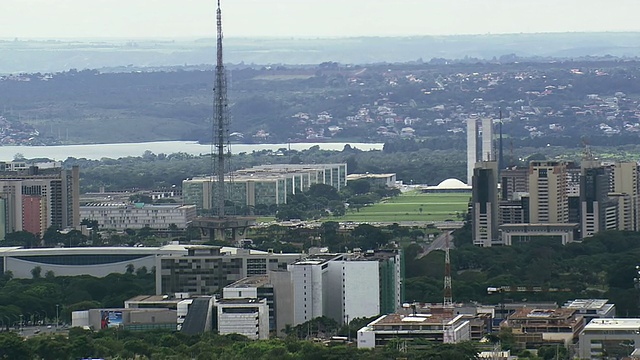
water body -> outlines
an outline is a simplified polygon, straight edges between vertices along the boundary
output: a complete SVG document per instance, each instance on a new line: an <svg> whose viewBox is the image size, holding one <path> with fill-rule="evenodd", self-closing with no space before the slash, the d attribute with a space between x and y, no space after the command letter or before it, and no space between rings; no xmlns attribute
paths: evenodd
<svg viewBox="0 0 640 360"><path fill-rule="evenodd" d="M140 156L147 150L156 154L163 153L168 154L182 152L194 155L207 154L211 153L211 146L192 142L170 141L162 142L127 143L105 144L75 145L49 146L0 146L0 161L13 160L16 154L22 154L26 159L37 158L46 158L63 161L70 157L92 159L110 158L114 159L131 156ZM245 152L249 153L262 150L277 150L283 148L301 151L317 145L323 150L335 150L340 151L348 144L352 147L365 151L374 150L382 150L384 144L380 143L287 143L285 144L231 144L231 152L235 154Z"/></svg>

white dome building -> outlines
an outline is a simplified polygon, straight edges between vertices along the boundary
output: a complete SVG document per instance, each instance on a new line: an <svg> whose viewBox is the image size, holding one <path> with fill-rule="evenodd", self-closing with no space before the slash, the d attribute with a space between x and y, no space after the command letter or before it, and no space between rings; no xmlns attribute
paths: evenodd
<svg viewBox="0 0 640 360"><path fill-rule="evenodd" d="M424 190L424 192L431 193L471 193L472 187L457 179L453 178L449 178L441 182L436 186L427 186Z"/></svg>

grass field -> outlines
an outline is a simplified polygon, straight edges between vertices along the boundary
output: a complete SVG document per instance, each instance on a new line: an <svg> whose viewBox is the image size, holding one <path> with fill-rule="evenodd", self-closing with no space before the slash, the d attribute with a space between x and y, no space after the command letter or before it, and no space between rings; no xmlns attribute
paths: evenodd
<svg viewBox="0 0 640 360"><path fill-rule="evenodd" d="M452 194L426 194L415 191L405 193L397 197L369 206L360 209L359 211L349 210L345 216L333 218L331 220L343 221L366 222L434 221L441 221L449 219L456 221L459 220L458 213L464 215L467 210L470 194L450 193Z"/></svg>

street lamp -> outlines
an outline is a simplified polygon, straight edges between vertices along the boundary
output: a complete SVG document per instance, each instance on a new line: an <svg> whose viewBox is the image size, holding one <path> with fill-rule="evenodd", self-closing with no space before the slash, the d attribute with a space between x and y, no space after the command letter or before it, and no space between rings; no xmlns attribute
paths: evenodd
<svg viewBox="0 0 640 360"><path fill-rule="evenodd" d="M58 328L59 320L59 304L56 304L56 329Z"/></svg>

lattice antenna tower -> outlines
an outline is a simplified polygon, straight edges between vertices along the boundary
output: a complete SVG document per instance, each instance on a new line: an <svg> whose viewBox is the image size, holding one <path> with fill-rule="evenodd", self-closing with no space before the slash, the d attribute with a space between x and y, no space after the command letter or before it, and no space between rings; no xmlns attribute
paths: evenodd
<svg viewBox="0 0 640 360"><path fill-rule="evenodd" d="M230 172L229 162L231 153L229 135L230 119L228 109L227 86L226 70L223 61L223 43L222 20L220 0L217 0L217 59L215 71L214 104L214 114L212 130L212 141L211 154L213 169L212 173L215 177L213 194L214 200L213 207L216 215L221 218L225 216L225 195L226 191L225 182L225 173Z"/></svg>
<svg viewBox="0 0 640 360"><path fill-rule="evenodd" d="M450 252L449 231L447 231L445 236L445 263L444 286L444 299L443 303L444 307L453 307L452 294L452 284L451 273Z"/></svg>

